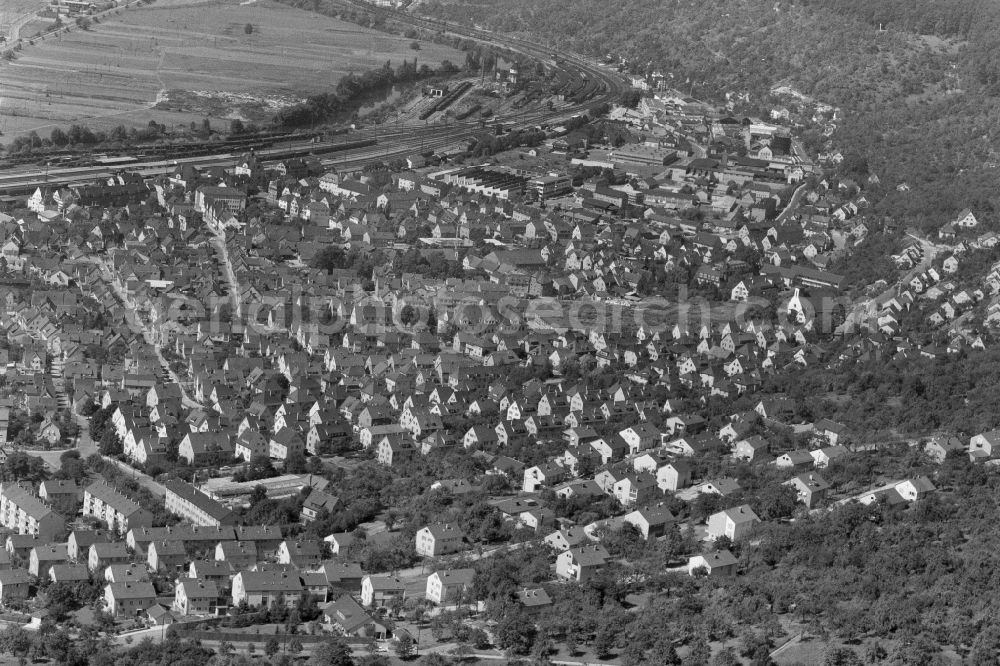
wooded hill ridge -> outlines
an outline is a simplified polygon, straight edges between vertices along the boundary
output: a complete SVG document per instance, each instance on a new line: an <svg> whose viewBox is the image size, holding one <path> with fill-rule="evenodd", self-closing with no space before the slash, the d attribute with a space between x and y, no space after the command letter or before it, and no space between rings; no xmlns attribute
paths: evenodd
<svg viewBox="0 0 1000 666"><path fill-rule="evenodd" d="M499 31L543 36L551 44L596 57L625 58L634 72L661 71L673 76L672 83L695 96L719 102L728 93L749 93L750 103L735 111L763 114L781 101L770 95L776 85L786 85L843 110L831 143L847 157L840 170L864 184L872 173L880 180L865 187L877 211L930 227L966 207L982 210L988 223L994 222L1000 126L996 104L1000 83L1000 4L978 0L961 0L949 3L851 0L785 2L712 0L663 3L650 0L599 1L510 0L501 14L490 5L461 0L449 4L436 0L420 5L420 12ZM822 146L822 135L805 136L809 147ZM896 185L906 182L910 191L896 192Z"/></svg>

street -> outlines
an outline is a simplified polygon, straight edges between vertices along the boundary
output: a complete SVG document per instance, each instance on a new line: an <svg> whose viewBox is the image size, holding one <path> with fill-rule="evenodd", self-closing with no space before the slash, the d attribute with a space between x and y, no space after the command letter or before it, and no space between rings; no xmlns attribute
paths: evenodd
<svg viewBox="0 0 1000 666"><path fill-rule="evenodd" d="M201 405L190 397L184 385L163 356L161 348L149 327L143 324L120 284L116 283L109 267L102 261L100 265L104 279L111 287L115 295L125 309L126 321L130 329L136 334L141 335L146 342L153 348L164 371L172 382L176 383L180 389L184 406L193 409L202 409Z"/></svg>
<svg viewBox="0 0 1000 666"><path fill-rule="evenodd" d="M775 221L776 225L782 222L796 210L799 204L801 197L806 192L806 183L803 182L797 187L784 210L776 217Z"/></svg>

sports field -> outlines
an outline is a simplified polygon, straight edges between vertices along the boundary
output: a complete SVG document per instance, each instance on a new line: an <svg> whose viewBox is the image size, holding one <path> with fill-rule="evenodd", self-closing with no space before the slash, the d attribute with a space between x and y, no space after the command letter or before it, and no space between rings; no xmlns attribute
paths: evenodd
<svg viewBox="0 0 1000 666"><path fill-rule="evenodd" d="M71 24L71 31L27 42L14 60L0 63L0 127L5 141L34 129L44 137L55 127L81 122L95 129L145 125L151 119L172 126L211 116L221 126L233 117L259 121L270 117L278 107L297 102L311 93L329 90L346 72L359 72L391 62L395 65L406 59L435 66L444 59L462 63L463 56L455 50L424 42L414 51L410 39L389 35L265 0L239 1L158 0L154 4L115 10L96 18L86 30Z"/></svg>

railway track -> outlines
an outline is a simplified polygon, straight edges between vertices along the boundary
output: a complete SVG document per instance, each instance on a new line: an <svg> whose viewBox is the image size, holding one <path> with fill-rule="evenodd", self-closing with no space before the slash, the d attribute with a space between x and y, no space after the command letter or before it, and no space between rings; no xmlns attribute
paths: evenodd
<svg viewBox="0 0 1000 666"><path fill-rule="evenodd" d="M627 88L623 79L614 73L577 54L563 52L513 37L419 16L392 9L372 6L361 0L340 0L342 4L386 17L400 24L456 35L540 61L564 74L565 86L577 85L582 92L566 107L552 111L535 109L514 112L490 119L490 123L515 123L522 126L532 126L556 122L575 116L598 104L614 102ZM371 131L352 134L353 142L371 142L354 145L349 142L316 142L312 140L257 151L257 157L265 161L274 161L290 157L338 153L336 158L322 160L325 165L351 168L463 143L484 130L479 121L458 121L449 124L395 128L387 124ZM235 144L221 152L197 156L179 155L175 158L142 159L119 166L101 165L0 173L0 193L9 196L30 193L37 187L85 182L111 174L120 167L148 176L168 173L180 163L204 167L230 165L251 146L252 138L245 143ZM272 145L286 137L261 138Z"/></svg>

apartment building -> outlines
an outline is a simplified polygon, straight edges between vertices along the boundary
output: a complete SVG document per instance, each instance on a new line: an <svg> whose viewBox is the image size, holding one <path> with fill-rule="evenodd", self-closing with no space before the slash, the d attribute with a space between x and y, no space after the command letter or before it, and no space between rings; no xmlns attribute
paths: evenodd
<svg viewBox="0 0 1000 666"><path fill-rule="evenodd" d="M166 489L165 500L165 506L166 510L195 525L213 526L230 525L235 524L235 517L230 510L190 484L177 479L171 479L164 484Z"/></svg>
<svg viewBox="0 0 1000 666"><path fill-rule="evenodd" d="M6 528L20 534L36 535L43 542L57 541L63 538L66 528L66 520L49 505L37 497L24 486L14 483L0 485L0 523Z"/></svg>
<svg viewBox="0 0 1000 666"><path fill-rule="evenodd" d="M150 512L142 508L134 501L105 482L99 481L87 487L84 494L83 515L95 517L105 521L111 529L120 534L126 534L131 528L152 526L152 516Z"/></svg>

